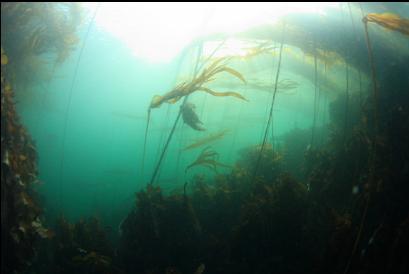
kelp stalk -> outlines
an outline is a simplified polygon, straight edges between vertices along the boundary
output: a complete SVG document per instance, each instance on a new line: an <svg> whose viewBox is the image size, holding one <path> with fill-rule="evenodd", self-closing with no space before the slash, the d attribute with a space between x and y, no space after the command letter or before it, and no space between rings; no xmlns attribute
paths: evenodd
<svg viewBox="0 0 409 274"><path fill-rule="evenodd" d="M349 103L349 67L347 62L346 64L346 84L345 97L346 95L345 102L344 121L343 140L345 142L347 127L348 129L348 121Z"/></svg>
<svg viewBox="0 0 409 274"><path fill-rule="evenodd" d="M270 109L269 117L264 135L263 141L262 144L255 168L254 172L253 179L255 178L257 174L257 170L260 162L262 153L263 153L264 147L266 143L267 136L270 124L272 120L274 101L275 103L275 97L277 92L278 82L281 64L282 55L284 40L285 23L283 23L282 35L279 54L278 66L275 80L274 91ZM274 146L273 148L273 156L274 154Z"/></svg>
<svg viewBox="0 0 409 274"><path fill-rule="evenodd" d="M170 133L163 149L158 162L152 175L149 185L152 185L155 179L160 167L162 161L169 145L172 138L178 122L180 118L182 113L181 108L180 108L177 116ZM203 42L202 42L199 47L197 58L194 71L194 76L192 77L196 77L198 70L199 72L198 66L200 57L202 53L203 47ZM182 107L183 107L187 100L188 96L189 95L185 96L183 101L182 103Z"/></svg>
<svg viewBox="0 0 409 274"><path fill-rule="evenodd" d="M364 27L366 41L368 52L368 57L371 69L372 83L373 89L374 119L374 125L375 129L374 136L373 147L371 155L369 155L369 167L370 171L368 176L369 190L362 215L357 236L356 237L352 251L344 272L344 274L348 273L350 265L358 247L359 242L361 238L365 221L371 198L371 193L373 188L375 165L377 148L376 142L376 138L378 131L378 94L375 68L373 60L373 55L372 48L369 37L368 28L367 24L368 20L364 15L362 20ZM363 16L363 14L362 6L360 5L361 12Z"/></svg>
<svg viewBox="0 0 409 274"><path fill-rule="evenodd" d="M362 20L364 24L365 35L368 52L369 63L370 63L371 68L371 72L373 91L373 99L374 113L374 117L375 135L377 134L378 130L378 96L379 98L378 92L375 67L373 59L373 54L372 47L370 42L368 30L368 26L367 21L368 23L367 17L364 17Z"/></svg>
<svg viewBox="0 0 409 274"><path fill-rule="evenodd" d="M316 126L317 108L317 77L318 79L317 72L317 57L316 48L315 37L314 39L314 108L313 121L311 139L311 145L312 147L314 143L315 131Z"/></svg>
<svg viewBox="0 0 409 274"><path fill-rule="evenodd" d="M178 122L182 113L181 109L180 107L178 114L171 131L169 135L163 150L160 156L158 163L155 168L154 172L151 179L148 185L152 185L155 179L162 161L166 152L168 146L170 142L177 125ZM198 72L205 64L205 62L203 62L199 69L199 62L200 58L203 48L203 42L201 42L196 62L194 72L193 78L194 80ZM225 41L223 41L223 43L216 48L209 57L208 60L210 60ZM185 96L181 106L182 108L186 102L189 95L188 95L186 96Z"/></svg>
<svg viewBox="0 0 409 274"><path fill-rule="evenodd" d="M151 108L148 108L147 122L146 125L144 137L144 141L142 157L141 173L141 177L143 181L144 175L144 167L145 161L146 149L147 137L149 126L150 120Z"/></svg>
<svg viewBox="0 0 409 274"><path fill-rule="evenodd" d="M65 150L64 152L66 137L66 133L68 121L69 114L69 110L71 105L73 92L75 83L77 76L79 66L82 56L86 43L88 37L97 13L100 4L99 2L96 8L95 8L93 16L89 24L87 31L85 35L84 40L79 53L74 72L74 75L70 86L68 102L66 107L64 123L63 128L63 134L61 158L59 172L59 204L60 202L59 208L62 212L63 202L63 186L62 182L63 180L64 158Z"/></svg>

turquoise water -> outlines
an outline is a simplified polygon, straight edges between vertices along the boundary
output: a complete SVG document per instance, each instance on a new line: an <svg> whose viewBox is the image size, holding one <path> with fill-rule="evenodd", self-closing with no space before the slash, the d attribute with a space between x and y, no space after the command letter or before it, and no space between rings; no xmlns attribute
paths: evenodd
<svg viewBox="0 0 409 274"><path fill-rule="evenodd" d="M94 29L89 36L83 52L73 90L69 90L79 51L73 53L71 58L60 68L56 70L52 80L43 84L32 91L34 98L24 97L19 105L24 119L38 144L40 179L45 183L42 187L48 205L46 211L54 215L60 206L64 207L68 216L74 219L97 212L104 218L112 218L116 210L129 204L134 192L144 187L149 180L159 156L159 151L169 133L178 111L178 106L166 105L152 111L144 176L142 181L140 170L142 155L144 132L147 120L147 108L153 95L168 92L176 82L178 65L189 60L182 60L182 55L169 64L154 65L135 60L130 51L107 34ZM225 129L232 130L225 138L214 144L214 148L222 155L220 161L233 164L239 148L259 142L263 131L268 109L266 102L271 100L271 94L264 91L250 91L244 85L241 89L251 102L240 101L234 98L216 98L203 94L193 94L190 101L197 105L197 112L202 114L201 119L207 129L206 133L198 132L180 123L161 169L159 181L164 180L164 189L171 189L183 185L185 178L184 167L195 159L201 148L181 153L181 149L199 137ZM313 88L309 82L309 88L305 94L297 92L293 95L277 96L277 105L275 131L279 134L289 130L296 124L301 127L310 126L313 121L305 118L312 114L311 95ZM60 159L62 158L62 144L65 119L67 124L64 148L62 176ZM299 112L293 99L307 101ZM180 157L178 166L174 160Z"/></svg>
<svg viewBox="0 0 409 274"><path fill-rule="evenodd" d="M106 34L95 31L90 36L85 47L72 93L68 113L66 112L70 94L70 76L75 67L76 51L70 60L55 72L54 79L33 91L35 97L25 104L21 102L22 114L37 143L39 158L40 179L44 182L42 189L47 202L46 211L53 215L59 210L59 206L64 207L67 216L75 219L96 213L109 220L115 216L117 210L122 210L133 202L133 193L144 186L149 180L159 156L160 150L166 140L179 109L178 105L165 105L152 111L151 123L148 136L146 161L143 180L140 171L144 132L147 120L147 108L153 94L168 92L176 82L178 63L183 61L178 60L166 65L148 65L133 59L129 51L117 42L108 39ZM184 168L195 159L201 148L183 152L179 151L199 137L226 129L231 130L224 138L214 144L214 149L221 153L221 162L233 164L237 157L237 152L240 148L260 142L267 118L268 106L266 102L271 100L272 94L264 91L251 91L244 86L241 90L250 102L241 101L234 98L213 98L209 95L201 94L194 94L189 101L197 104L197 113L203 113L200 117L207 129L205 133L197 132L180 122L160 171L158 182L164 181L163 189L179 188L192 174L184 175ZM302 79L308 86L292 95L277 96L274 130L278 136L296 126L303 128L310 126L313 109L313 86L306 79ZM61 172L62 144L65 118L67 124L63 157L63 167ZM291 73L283 70L283 76L292 77ZM207 170L200 168L189 173L203 172Z"/></svg>
<svg viewBox="0 0 409 274"><path fill-rule="evenodd" d="M51 79L39 83L18 98L18 108L23 120L36 143L39 157L39 177L43 183L39 189L44 201L45 215L50 222L61 212L72 221L91 215L98 215L105 224L116 228L135 202L135 192L144 188L150 180L161 153L178 113L181 101L175 104L163 104L159 109L152 109L143 170L142 165L142 155L148 107L154 95L168 92L183 79L192 76L200 46L206 45L206 40L188 45L168 63L151 63L136 57L124 43L92 22L85 22L81 30L79 45L66 62L51 72ZM249 84L243 84L234 77L224 74L223 83L214 82L208 85L219 91L233 90L246 97L248 102L231 97L214 97L208 94L196 92L190 96L188 101L196 104L196 110L207 131L195 131L180 120L177 126L155 182L166 192L182 189L185 182L190 180L196 174L202 173L211 179L215 173L203 167L192 168L186 173L185 168L194 161L205 146L185 151L181 150L198 139L223 130L230 130L223 138L211 144L212 148L220 154L219 162L233 166L239 158L242 148L262 143L273 93L272 89L277 67L278 49L271 55L260 55L246 61L233 59L229 64L247 79L260 78L271 87L270 91L257 89ZM311 129L314 119L314 100L315 86L314 59L295 46L299 42L291 40L284 44L280 79L290 79L298 83L298 87L288 92L278 92L273 111L274 142L279 146L284 134L295 128ZM365 47L362 36L356 50L349 51L348 41L353 45L357 32L361 36L362 26L358 25L358 16L354 26L347 15L335 17L337 11L329 11L334 17L329 17L322 23L320 18L306 16L299 19L307 22L306 28L322 34L316 36L317 42L350 61L349 88L351 96L357 94L359 86L357 68L367 67ZM318 78L321 84L316 127L323 127L330 124L328 106L345 88L345 64L341 61L327 69L319 59ZM331 35L331 27L344 23L345 30ZM377 28L374 35L374 45L385 35ZM277 29L273 44L278 48L281 30ZM366 90L370 80L366 75L362 80L362 89ZM408 53L406 44L399 48L404 55ZM246 35L262 37L260 33L253 31ZM230 168L220 168L221 173L229 173ZM271 127L267 139L271 141ZM318 138L322 143L326 136Z"/></svg>

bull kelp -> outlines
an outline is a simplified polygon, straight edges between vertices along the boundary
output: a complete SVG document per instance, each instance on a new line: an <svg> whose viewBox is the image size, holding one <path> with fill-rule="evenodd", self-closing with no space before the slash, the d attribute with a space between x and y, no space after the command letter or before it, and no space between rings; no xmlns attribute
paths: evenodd
<svg viewBox="0 0 409 274"><path fill-rule="evenodd" d="M5 3L1 4L1 273L30 274L148 273L153 274L246 274L409 273L407 250L409 243L409 146L409 72L408 3L124 3Z"/></svg>

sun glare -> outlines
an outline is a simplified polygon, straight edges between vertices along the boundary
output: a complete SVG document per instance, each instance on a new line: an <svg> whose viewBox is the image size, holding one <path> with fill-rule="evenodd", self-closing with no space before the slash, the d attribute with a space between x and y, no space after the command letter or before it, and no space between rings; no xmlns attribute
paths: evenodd
<svg viewBox="0 0 409 274"><path fill-rule="evenodd" d="M101 3L94 23L100 28L110 33L125 43L132 51L135 57L150 62L170 62L185 47L196 38L213 33L233 34L258 25L267 24L274 24L278 18L289 13L323 13L326 7L335 5L335 3L233 3L226 2L199 3L118 3ZM240 43L234 41L231 47L226 47L239 55L244 53L240 48ZM86 8L95 9L95 3L83 3Z"/></svg>

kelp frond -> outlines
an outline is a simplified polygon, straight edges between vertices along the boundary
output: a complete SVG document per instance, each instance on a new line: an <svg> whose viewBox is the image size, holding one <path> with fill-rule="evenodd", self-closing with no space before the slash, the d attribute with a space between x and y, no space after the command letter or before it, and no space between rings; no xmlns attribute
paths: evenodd
<svg viewBox="0 0 409 274"><path fill-rule="evenodd" d="M216 141L222 139L229 130L223 130L221 131L210 135L200 139L189 145L182 150L187 150L199 147Z"/></svg>
<svg viewBox="0 0 409 274"><path fill-rule="evenodd" d="M231 168L231 166L218 162L217 160L220 154L216 152L209 147L204 148L198 157L193 163L186 167L185 172L186 172L191 168L199 165L210 168L211 169L216 173L217 173L217 168L218 166L222 167Z"/></svg>
<svg viewBox="0 0 409 274"><path fill-rule="evenodd" d="M222 72L226 72L242 81L242 82L246 83L246 81L242 74L236 70L230 67L226 66L226 63L232 58L228 57L224 57L216 60L206 68L196 77L189 82L184 82L178 85L171 91L167 93L162 96L156 94L152 99L150 106L150 108L156 108L160 107L164 102L174 104L183 97L191 94L196 91L201 90L206 92L214 96L222 97L229 96L235 97L247 101L243 96L235 92L216 92L204 86L204 84L214 81L216 75Z"/></svg>
<svg viewBox="0 0 409 274"><path fill-rule="evenodd" d="M378 14L374 13L371 13L366 15L363 19L364 22L372 22L390 30L397 31L405 35L409 36L409 20L405 18L402 18L395 14L389 13Z"/></svg>
<svg viewBox="0 0 409 274"><path fill-rule="evenodd" d="M223 97L230 96L238 98L243 100L248 101L247 99L240 94L235 92L217 92L205 87L200 87L202 88L197 89L203 91L217 97Z"/></svg>

